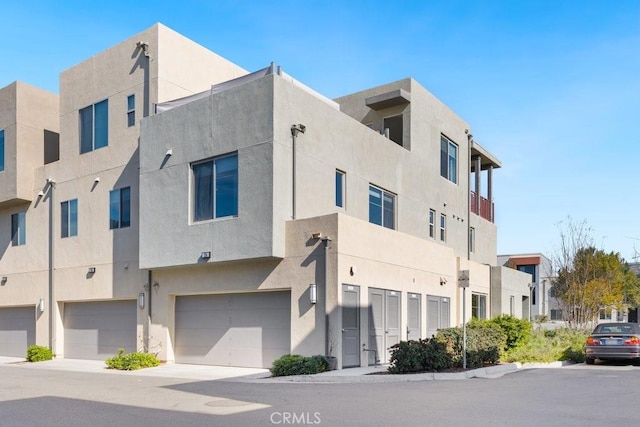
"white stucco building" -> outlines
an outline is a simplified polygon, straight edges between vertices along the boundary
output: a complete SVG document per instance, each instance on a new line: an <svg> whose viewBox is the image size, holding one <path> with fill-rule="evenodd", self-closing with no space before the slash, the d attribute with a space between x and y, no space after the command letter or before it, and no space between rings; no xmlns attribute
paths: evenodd
<svg viewBox="0 0 640 427"><path fill-rule="evenodd" d="M501 162L473 139L471 127L411 77L330 101L271 64L252 74L159 24L61 73L59 97L19 83L0 90L0 129L3 133L0 182L0 354L22 355L28 344L51 345L58 357L104 359L121 349L149 349L168 362L264 367L284 353L336 355L340 367L363 366L388 359L388 348L400 340L431 336L439 328L461 324L461 320L510 312L525 316L528 277L497 264L492 179ZM459 276L470 272L464 315ZM509 286L502 286L501 275L510 275Z"/></svg>

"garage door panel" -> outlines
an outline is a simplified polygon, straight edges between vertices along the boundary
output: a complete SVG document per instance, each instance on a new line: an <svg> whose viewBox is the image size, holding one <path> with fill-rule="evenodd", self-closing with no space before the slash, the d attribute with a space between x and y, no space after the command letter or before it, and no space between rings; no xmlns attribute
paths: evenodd
<svg viewBox="0 0 640 427"><path fill-rule="evenodd" d="M175 351L177 363L186 363L257 367L270 367L273 360L290 351L290 292L265 292L263 293L214 295L180 296L176 297Z"/></svg>
<svg viewBox="0 0 640 427"><path fill-rule="evenodd" d="M125 301L103 301L65 304L64 317L64 341L65 357L82 359L103 360L116 354L121 347L127 352L136 352L137 334L137 305L135 299Z"/></svg>
<svg viewBox="0 0 640 427"><path fill-rule="evenodd" d="M27 346L35 344L35 306L28 307L16 307L0 308L0 355L4 356L19 357L26 357Z"/></svg>

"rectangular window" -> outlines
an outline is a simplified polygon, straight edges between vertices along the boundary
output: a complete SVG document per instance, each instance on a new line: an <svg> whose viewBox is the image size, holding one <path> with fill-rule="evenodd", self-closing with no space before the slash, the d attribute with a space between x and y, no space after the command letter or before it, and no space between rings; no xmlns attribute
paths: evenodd
<svg viewBox="0 0 640 427"><path fill-rule="evenodd" d="M514 316L515 314L515 296L510 296L510 315Z"/></svg>
<svg viewBox="0 0 640 427"><path fill-rule="evenodd" d="M559 321L563 320L562 310L560 309L551 309L550 312L550 319L552 320Z"/></svg>
<svg viewBox="0 0 640 427"><path fill-rule="evenodd" d="M129 95L127 98L127 123L128 127L131 127L135 125L135 95Z"/></svg>
<svg viewBox="0 0 640 427"><path fill-rule="evenodd" d="M26 244L26 212L20 212L11 215L12 239L12 246L18 246Z"/></svg>
<svg viewBox="0 0 640 427"><path fill-rule="evenodd" d="M44 129L44 164L48 164L59 160L59 133L54 132Z"/></svg>
<svg viewBox="0 0 640 427"><path fill-rule="evenodd" d="M377 187L370 185L369 192L369 222L386 227L386 228L395 229L395 195Z"/></svg>
<svg viewBox="0 0 640 427"><path fill-rule="evenodd" d="M78 221L77 198L72 200L66 201L61 203L61 237L64 238L77 235L78 227Z"/></svg>
<svg viewBox="0 0 640 427"><path fill-rule="evenodd" d="M335 177L335 202L337 207L344 208L345 186L346 182L346 173L336 169Z"/></svg>
<svg viewBox="0 0 640 427"><path fill-rule="evenodd" d="M399 145L403 146L403 115L396 115L398 116L388 117L383 119L383 129L386 135L388 129L388 137L393 141Z"/></svg>
<svg viewBox="0 0 640 427"><path fill-rule="evenodd" d="M471 253L475 252L475 229L474 227L470 227L469 230L469 250Z"/></svg>
<svg viewBox="0 0 640 427"><path fill-rule="evenodd" d="M131 223L131 202L130 187L126 187L110 191L110 229L116 229L129 227Z"/></svg>
<svg viewBox="0 0 640 427"><path fill-rule="evenodd" d="M487 319L486 312L486 295L481 294L477 294L473 293L472 296L472 317L479 319Z"/></svg>
<svg viewBox="0 0 640 427"><path fill-rule="evenodd" d="M429 215L429 237L431 238L435 238L435 218L436 214L435 210L431 209L430 208Z"/></svg>
<svg viewBox="0 0 640 427"><path fill-rule="evenodd" d="M530 274L532 277L532 282L536 282L536 265L518 265L516 270Z"/></svg>
<svg viewBox="0 0 640 427"><path fill-rule="evenodd" d="M81 154L89 152L108 145L108 99L84 108L79 111L80 127L80 150Z"/></svg>
<svg viewBox="0 0 640 427"><path fill-rule="evenodd" d="M440 239L442 242L446 242L446 215L442 214L440 216Z"/></svg>
<svg viewBox="0 0 640 427"><path fill-rule="evenodd" d="M449 180L454 183L457 183L457 165L458 149L457 145L441 134L441 176Z"/></svg>
<svg viewBox="0 0 640 427"><path fill-rule="evenodd" d="M192 165L194 188L194 221L199 221L217 218L237 216L238 212L238 158L236 154L225 156L208 161Z"/></svg>
<svg viewBox="0 0 640 427"><path fill-rule="evenodd" d="M5 147L4 130L0 130L0 172L5 170Z"/></svg>

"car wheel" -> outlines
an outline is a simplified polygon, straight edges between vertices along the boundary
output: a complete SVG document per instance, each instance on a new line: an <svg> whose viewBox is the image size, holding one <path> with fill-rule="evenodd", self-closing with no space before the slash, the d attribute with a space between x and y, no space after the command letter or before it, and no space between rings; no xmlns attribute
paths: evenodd
<svg viewBox="0 0 640 427"><path fill-rule="evenodd" d="M585 363L589 365L593 365L595 363L595 359L593 358L588 357L585 359Z"/></svg>
<svg viewBox="0 0 640 427"><path fill-rule="evenodd" d="M633 363L634 366L640 366L640 359L634 359L632 363Z"/></svg>

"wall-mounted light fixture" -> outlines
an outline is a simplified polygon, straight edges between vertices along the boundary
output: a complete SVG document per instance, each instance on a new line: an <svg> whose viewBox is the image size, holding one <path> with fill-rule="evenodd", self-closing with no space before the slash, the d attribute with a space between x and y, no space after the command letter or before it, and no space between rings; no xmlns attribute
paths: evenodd
<svg viewBox="0 0 640 427"><path fill-rule="evenodd" d="M210 259L211 257L211 252L209 251L203 251L201 254L201 258L204 259Z"/></svg>
<svg viewBox="0 0 640 427"><path fill-rule="evenodd" d="M317 302L317 285L315 284L310 284L309 289L309 293L310 303L312 304L316 304Z"/></svg>
<svg viewBox="0 0 640 427"><path fill-rule="evenodd" d="M168 149L165 154L166 157L168 157L172 156L173 152L172 154L172 149Z"/></svg>
<svg viewBox="0 0 640 427"><path fill-rule="evenodd" d="M42 191L43 190L39 191L37 195L39 197L37 198L42 198L44 196L44 192Z"/></svg>
<svg viewBox="0 0 640 427"><path fill-rule="evenodd" d="M447 279L444 277L440 277L440 285L443 286L447 283Z"/></svg>
<svg viewBox="0 0 640 427"><path fill-rule="evenodd" d="M7 282L8 278L5 276L3 276L0 281L0 283L3 287Z"/></svg>
<svg viewBox="0 0 640 427"><path fill-rule="evenodd" d="M140 309L144 309L145 305L145 293L139 293L138 298L138 306Z"/></svg>
<svg viewBox="0 0 640 427"><path fill-rule="evenodd" d="M88 273L90 274L94 274L96 272L96 268L94 267L89 267L88 269Z"/></svg>
<svg viewBox="0 0 640 427"><path fill-rule="evenodd" d="M350 275L353 276L357 273L357 267L355 265L350 267Z"/></svg>
<svg viewBox="0 0 640 427"><path fill-rule="evenodd" d="M314 239L318 239L322 238L322 233L318 232L314 232L316 233L312 233L312 238Z"/></svg>
<svg viewBox="0 0 640 427"><path fill-rule="evenodd" d="M39 299L38 307L38 311L41 313L44 312L45 308L45 303L43 298Z"/></svg>
<svg viewBox="0 0 640 427"><path fill-rule="evenodd" d="M94 180L94 184L95 182L96 184L100 182L100 177L96 177Z"/></svg>

